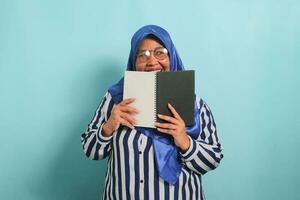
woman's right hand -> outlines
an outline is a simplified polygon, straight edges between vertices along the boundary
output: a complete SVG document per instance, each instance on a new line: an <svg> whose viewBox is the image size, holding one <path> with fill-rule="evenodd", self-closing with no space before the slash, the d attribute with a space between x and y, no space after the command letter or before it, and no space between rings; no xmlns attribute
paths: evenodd
<svg viewBox="0 0 300 200"><path fill-rule="evenodd" d="M116 130L122 125L126 126L132 129L133 129L135 124L137 123L135 119L132 116L132 114L136 114L140 112L138 110L134 108L129 106L129 104L133 102L135 100L134 98L130 98L122 101L113 108L110 116L106 123L103 125L102 134L107 137L111 136L115 130Z"/></svg>

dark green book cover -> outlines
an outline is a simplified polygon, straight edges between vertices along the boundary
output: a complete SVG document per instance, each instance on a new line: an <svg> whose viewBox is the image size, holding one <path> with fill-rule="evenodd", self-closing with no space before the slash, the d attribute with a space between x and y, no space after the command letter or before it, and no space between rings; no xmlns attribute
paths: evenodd
<svg viewBox="0 0 300 200"><path fill-rule="evenodd" d="M195 91L194 84L195 86L194 70L189 70L185 71L163 72L157 72L156 77L156 114L162 114L170 116L173 116L167 105L168 102L174 107L184 121L186 126L190 126L194 124L194 105ZM164 122L158 118L157 119L158 122Z"/></svg>

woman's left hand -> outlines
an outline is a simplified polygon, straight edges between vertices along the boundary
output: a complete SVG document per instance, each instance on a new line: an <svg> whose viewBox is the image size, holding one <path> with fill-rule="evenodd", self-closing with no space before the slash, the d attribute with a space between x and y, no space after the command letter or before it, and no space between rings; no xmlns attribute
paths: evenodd
<svg viewBox="0 0 300 200"><path fill-rule="evenodd" d="M159 114L158 115L159 118L168 122L170 123L156 123L157 130L163 133L169 134L173 137L175 145L180 148L182 152L185 152L189 149L190 145L190 141L185 129L185 124L183 120L172 105L168 103L168 106L173 115L173 117L168 116Z"/></svg>

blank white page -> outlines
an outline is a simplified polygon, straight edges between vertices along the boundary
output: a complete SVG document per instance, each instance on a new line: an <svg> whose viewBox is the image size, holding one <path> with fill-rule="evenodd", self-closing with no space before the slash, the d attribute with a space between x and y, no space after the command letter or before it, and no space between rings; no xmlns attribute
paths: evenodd
<svg viewBox="0 0 300 200"><path fill-rule="evenodd" d="M130 71L126 71L124 79L124 90L123 99L132 98L137 99L132 103L128 105L138 109L141 112L133 117L137 120L137 126L154 128L155 118L155 94L156 87L155 85L156 77L155 72L146 72Z"/></svg>

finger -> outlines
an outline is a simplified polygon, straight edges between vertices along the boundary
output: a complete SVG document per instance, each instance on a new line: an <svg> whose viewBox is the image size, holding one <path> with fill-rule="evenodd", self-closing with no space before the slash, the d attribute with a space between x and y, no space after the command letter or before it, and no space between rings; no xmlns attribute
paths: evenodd
<svg viewBox="0 0 300 200"><path fill-rule="evenodd" d="M121 111L129 113L135 113L136 114L140 112L139 110L130 106L121 106L120 109Z"/></svg>
<svg viewBox="0 0 300 200"><path fill-rule="evenodd" d="M166 129L176 130L177 128L177 126L173 124L167 123L158 123L158 121L155 125L157 126L155 127Z"/></svg>
<svg viewBox="0 0 300 200"><path fill-rule="evenodd" d="M129 122L129 123L133 125L137 124L137 121L129 114L123 112L122 114L121 112L121 116L120 114L121 118L122 118Z"/></svg>
<svg viewBox="0 0 300 200"><path fill-rule="evenodd" d="M168 106L170 110L176 119L181 120L182 120L182 119L173 106L169 103L168 102Z"/></svg>
<svg viewBox="0 0 300 200"><path fill-rule="evenodd" d="M127 98L129 99L125 99L118 104L121 105L126 105L131 103L136 100L134 99L136 98Z"/></svg>
<svg viewBox="0 0 300 200"><path fill-rule="evenodd" d="M167 129L157 128L158 131L164 133L171 135L173 135L174 131L173 133L173 130Z"/></svg>
<svg viewBox="0 0 300 200"><path fill-rule="evenodd" d="M123 125L128 127L132 129L135 127L125 119L124 118L120 118L120 123Z"/></svg>
<svg viewBox="0 0 300 200"><path fill-rule="evenodd" d="M178 125L179 124L178 120L172 117L164 115L158 114L158 116L159 118L172 123Z"/></svg>

